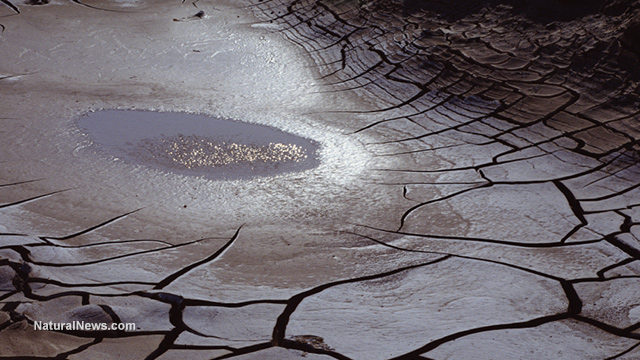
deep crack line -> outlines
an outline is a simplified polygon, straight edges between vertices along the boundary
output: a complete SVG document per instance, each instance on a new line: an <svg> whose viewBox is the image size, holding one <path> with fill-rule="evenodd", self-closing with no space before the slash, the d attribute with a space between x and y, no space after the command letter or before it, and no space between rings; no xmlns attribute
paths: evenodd
<svg viewBox="0 0 640 360"><path fill-rule="evenodd" d="M598 328L608 333L621 337L632 339L640 340L640 334L632 332L635 329L631 328L629 330L616 327L602 322L597 320L586 317L581 315L576 314L571 317L574 319L588 324Z"/></svg>
<svg viewBox="0 0 640 360"><path fill-rule="evenodd" d="M316 354L327 355L339 360L352 360L352 359L335 351L318 348L300 341L296 341L287 339L284 339L282 344L280 346L287 349L292 349L302 351L308 353L312 353Z"/></svg>
<svg viewBox="0 0 640 360"><path fill-rule="evenodd" d="M13 186L30 183L45 180L43 179L36 179L34 180L28 180L10 183L8 183L0 184L0 187L4 187ZM3 79L7 77L2 77L1 79Z"/></svg>
<svg viewBox="0 0 640 360"><path fill-rule="evenodd" d="M22 246L14 245L7 246L6 248L13 250L19 253L24 261L35 265L51 267L70 267L92 265L96 264L120 259L135 256L168 250L171 250L182 247L195 244L212 239L213 238L205 238L174 245L152 249L133 252L112 257L76 263L52 263L36 261L30 258L30 251Z"/></svg>
<svg viewBox="0 0 640 360"><path fill-rule="evenodd" d="M392 53L399 50L392 48L394 47L401 46L397 43L400 41L386 39L381 36L379 41L374 35L365 33L354 35L359 31L357 29L343 36L336 30L336 26L333 26L334 19L325 20L320 17L324 15L322 10L319 15L314 15L313 21L306 22L306 26L304 23L297 29L290 30L292 31L299 31L298 35L302 35L297 37L302 44L302 45L306 45L307 52L311 52L314 50L308 50L316 45L321 46L325 43L336 40L330 38L333 36L334 38L341 37L335 43L328 46L341 45L343 48L341 52L341 59L336 60L336 66L341 66L343 73L338 73L339 76L353 76L350 74L354 73L358 74L358 71L362 75L367 75L371 71L375 70L375 74L373 77L385 75L393 75L393 77L389 76L385 79L381 79L381 84L376 84L377 88L373 88L374 91L383 90L389 95L397 99L406 99L411 95L401 89L402 83L398 84L395 82L402 82L403 80L396 77L396 74L391 74L398 69L405 70L409 70L409 75L404 78L412 78L411 71L413 70L416 77L423 75L419 72L421 68L426 71L436 73L434 69L429 69L437 67L433 63L429 63L429 60L433 60L437 65L438 60L447 64L447 52L451 53L456 56L447 67L449 68L444 70L435 69L439 71L433 77L438 83L434 83L434 87L441 87L442 91L461 91L455 89L451 84L447 84L447 82L451 83L451 78L456 78L458 74L457 73L462 73L462 77L455 81L452 85L460 84L474 87L473 92L476 92L475 88L476 84L475 83L471 83L473 79L467 79L467 74L471 74L474 78L478 77L477 88L485 87L490 90L493 86L497 88L496 84L487 85L483 85L481 79L488 83L488 80L495 80L496 82L501 82L500 86L503 87L507 86L512 89L507 89L512 96L515 91L520 95L524 94L516 90L510 84L518 82L509 78L509 72L501 69L505 66L501 65L507 61L505 60L495 63L500 65L493 66L490 62L486 63L482 62L472 55L468 55L466 51L472 51L471 47L475 44L475 37L472 41L467 35L467 30L463 30L459 31L453 28L460 22L463 22L462 26L466 20L465 18L450 21L450 28L438 22L438 19L430 19L429 16L423 13L418 13L418 15L411 14L410 16L406 16L402 19L405 26L408 23L416 26L418 32L420 31L421 21L431 22L433 20L435 27L440 27L452 35L447 34L445 37L443 49L432 45L430 45L429 37L431 33L429 24L420 36L425 38L425 43L420 43L419 39L411 38L412 34L414 36L416 35L411 33L412 29L408 26L402 30L407 30L407 37L402 40L403 45L401 51L410 51L415 52L416 58L411 58L412 61L418 61L417 66L412 68L412 66L409 62L406 68L404 65L400 66L404 60L400 61L395 60L398 56L393 55L400 55L404 56L404 54ZM562 87L573 85L575 87L582 87L581 91L575 90L576 93L584 93L588 100L589 91L585 89L588 86L584 86L575 84L571 84L571 81L576 80L575 82L591 80L589 84L598 85L603 80L601 80L593 75L593 80L581 75L580 73L572 68L564 72L558 70L558 65L561 61L554 58L545 59L544 52L541 53L540 48L544 48L544 45L539 45L538 43L534 44L539 47L533 54L525 53L532 56L526 60L526 64L524 65L510 66L514 69L520 69L524 73L529 70L530 65L534 64L539 55L544 61L548 61L554 68L553 72L550 75L539 73L541 79L534 81L540 85L542 85L557 74L560 79L568 84L562 84ZM382 73L386 67L382 70L374 68L378 65L372 65L375 67L369 67L370 70L367 70L362 74L363 70L351 65L355 64L356 65L362 63L366 64L368 57L375 54L365 54L360 60L356 45L347 47L344 43L348 43L350 45L351 40L357 41L363 38L366 39L368 38L372 41L366 41L366 45L369 45L369 50L378 54L382 60L379 63L385 63L396 65L396 68L392 71L386 74ZM394 27L398 24L393 21L393 16L389 16L388 25L385 16L385 11L377 11L374 7L371 14L368 14L369 9L362 6L360 12L356 11L357 16L363 17L368 21L370 17L375 17L379 16L379 20L374 18L374 21L380 22L380 27L372 26L375 27L375 31L379 30L384 35L391 33L393 36L393 32L398 30ZM536 109L529 109L525 106L523 110L523 105L527 105L527 101L533 98L526 99L524 96L515 101L500 99L500 103L508 106L505 107L512 107L522 111L522 116L526 118L529 114L534 119L538 118L533 122L521 125L520 128L524 129L528 128L532 124L539 124L544 123L544 125L549 127L548 122L544 122L544 113L538 115L534 110ZM298 26L298 24L293 24L294 21L288 17L292 15L297 17L301 22L304 21L304 16L309 15L304 12L312 12L316 10L315 7L313 9L309 10L307 5L315 6L313 4L318 4L318 1L311 0L306 2L302 1L294 1L289 9L289 13L279 16L280 12L278 11L278 18L282 17L286 21L290 22L290 27L294 28ZM350 25L353 19L348 17L352 15L346 11L342 13L338 11L334 14L335 22L339 22L337 28L346 28L346 25ZM559 108L557 105L549 105L549 108L542 110L547 112L547 117L549 117L549 111L555 109L554 112L558 113L558 112L566 110L567 106L575 102L576 96L570 104L565 99L563 103ZM527 38L527 34L526 34L518 28L514 30L510 26L505 26L506 31L511 31L516 34L515 38L522 37L523 48L526 47ZM459 36L464 41L469 40L467 44L469 47L461 51L457 47L455 51L447 50L455 45L456 40L455 36ZM575 48L570 45L558 45L558 48L551 48L553 50L558 50L568 49L567 53L569 53L572 60L575 58L579 58L581 54L576 54ZM580 41L581 35L572 34L572 30L569 26L567 29L562 29L563 33L568 33L572 37L562 40L567 40L569 43L574 42L574 43ZM527 260L523 263L518 262L518 257L513 258L509 255L504 261L522 265L523 266L530 266L535 269L538 266L531 265ZM506 134L514 136L522 140L529 141L526 136L522 137L518 135L512 134L519 129L517 128L512 128L509 130L503 131L501 135L505 135ZM563 283L563 287L568 296L578 296L570 284ZM556 269L564 269L569 264L565 258L559 258L559 268L554 268L548 271L565 271ZM329 6L336 5L341 11L344 7L344 4L350 4L350 2L327 2L331 4L326 6L327 11L331 11ZM476 73L477 68L469 65L477 65L481 70L485 68L490 70L493 69L496 71L489 74L481 72L482 71ZM394 91L394 89L387 89L386 84L382 82L388 80L390 84L395 84L401 90ZM321 60L315 59L319 65L325 65L328 69L330 64L329 59L322 64L322 59L326 59L323 54L319 54L322 58ZM492 41L490 36L486 36L486 42L485 39L480 40L481 42L486 43L488 48L495 50L495 47L490 47ZM584 38L593 38L597 39L599 45L602 43L606 43L606 40L598 39L597 35L589 34L584 36ZM500 157L510 153L508 152L504 152L494 157L493 162L497 163L504 158ZM486 89L478 96L484 99L490 99L491 96ZM275 4L273 9L278 10L277 5L285 6L280 2L267 0L262 4L266 3ZM514 52L503 50L512 57L517 58L516 53L520 54L520 49L514 49ZM296 343L292 343L288 340L283 340L282 347L297 346ZM418 99L414 102L424 104L425 102L430 101L430 96L425 96L424 98ZM587 141L581 143L577 141L579 150L588 145L598 146L591 144ZM454 10L451 10L452 13L461 12L465 12L466 3L465 6L460 6ZM562 239L565 240L578 230L580 225L578 225ZM305 27L307 26L316 33L314 38L313 34L306 36L304 35L309 33ZM574 313L580 310L575 302L571 310ZM186 281L188 277L191 282L191 275L196 275L194 274L187 273L185 277L180 280ZM392 4L389 6L393 6L394 1L384 2L379 1L378 3L382 3L383 5ZM536 133L532 135L534 138L539 135L545 138L546 134L532 132ZM609 240L608 241L625 240L621 237L616 240L613 234ZM519 19L514 20L510 20L508 24L515 23L519 26ZM304 6L304 9L293 9L296 4ZM483 22L476 22L473 26L483 27ZM514 123L520 120L517 115L511 119ZM459 93L465 95L472 92L470 90L466 90ZM376 2L369 1L366 5L367 7L371 5L376 5ZM491 13L491 7L487 7L483 12ZM602 277L607 274L602 270L598 274L599 278L602 273ZM473 247L478 244L459 244L462 246L467 246L469 245ZM411 104L409 104L401 110L411 110L407 108L413 105ZM616 82L617 77L612 75L610 79ZM383 104L384 99L381 95L379 104ZM528 145L519 149L519 151L531 147ZM605 60L602 59L597 59L598 65ZM505 35L506 40L514 38L508 35ZM611 49L607 49L607 51L616 52L616 48ZM194 279L194 284L197 284L201 279ZM578 268L581 270L589 269L583 266ZM501 112L503 118L509 114ZM83 0L73 0L80 5L80 1L85 1ZM320 6L325 7L321 0L319 0ZM207 253L196 255L197 256L207 256ZM502 17L503 13L498 12L498 17ZM352 22L359 22L363 19L357 19ZM394 214L383 214L383 216L391 216ZM568 247L573 245L576 243L571 243L566 245ZM447 17L450 14L443 14L443 18ZM422 356L418 355L413 358L423 358ZM597 220L593 220L589 219L595 222L596 226L598 224ZM295 42L295 36L292 36L292 41ZM2 0L5 4L10 0ZM536 72L532 66L530 71ZM567 134L572 135L572 132L564 132ZM594 122L597 122L596 116L594 116ZM604 148L596 150L596 152L600 150L607 150ZM568 159L565 165L571 163ZM397 0L395 3L401 2L403 0ZM436 16L440 15L440 13L436 11ZM571 150L567 144L567 150L572 151ZM602 185L606 189L608 184ZM580 214L584 214L586 213L580 210ZM528 255L532 253L532 251L527 251ZM239 354L233 354L231 357L237 356ZM593 128L599 127L599 125L594 125ZM550 48L548 47L542 50L549 50ZM226 240L221 240L221 244L225 242ZM358 2L361 6L364 2ZM441 30L438 36L443 34ZM602 126L610 130L610 127ZM622 227L620 231L626 231ZM603 265L596 267L601 269ZM587 43L586 39L581 42ZM423 82L416 82L416 84L420 84ZM421 17L427 18L424 21ZM559 40L554 40L553 43L557 42ZM417 146L424 146L422 143ZM24 245L23 245L24 248L30 248ZM365 16L360 16L363 12ZM596 88L593 93L597 93ZM613 103L611 107L616 107ZM499 184L494 181L494 185ZM501 51L497 51L495 52L504 53ZM546 64L543 61L542 66ZM580 129L581 132L586 129ZM517 154L517 156L522 156L521 154ZM386 238L381 236L382 240ZM175 269L171 269L170 271L175 271ZM30 281L35 280L32 277ZM185 299L184 301L185 305L187 303ZM605 241L603 240L594 240L597 241ZM413 345L414 346L418 346L421 344ZM393 25L393 29L389 27ZM372 44L375 40L376 44ZM506 44L510 46L514 44ZM412 49L408 49L410 45ZM603 70L599 68L595 70ZM566 79L562 79L562 77L566 77ZM526 82L526 80L522 80L522 82ZM398 213L395 215L399 215L402 213ZM622 329L628 331L630 329ZM360 75L355 77L360 78ZM327 26L320 26L325 24ZM564 91L568 90L566 87ZM467 106L462 105L463 108ZM588 109L584 111L587 113ZM420 168L419 166L413 168ZM346 19L342 19L343 16ZM538 38L533 40L539 40ZM404 44L406 39L406 45ZM527 51L525 48L523 51ZM558 51L559 54L562 51ZM451 72L457 72L454 74ZM360 84L360 81L356 82ZM409 119L407 120L411 121L413 120ZM549 140L545 140L547 143ZM582 152L586 154L586 151ZM399 241L398 244L402 244ZM586 252L586 246L585 248L585 254ZM101 248L96 250L102 250ZM83 269L77 269L80 271ZM482 11L480 14L483 15ZM195 2L193 4L195 7ZM449 90L450 88L454 90ZM633 349L632 347L629 351ZM105 249L109 250L110 248ZM145 259L149 257L145 257Z"/></svg>
<svg viewBox="0 0 640 360"><path fill-rule="evenodd" d="M210 256L202 260L192 264L170 275L158 283L153 289L156 290L162 289L170 284L174 281L187 273L192 270L200 266L210 262L214 260L220 256L234 243L238 236L242 226L240 226L236 231L232 238L222 247Z"/></svg>
<svg viewBox="0 0 640 360"><path fill-rule="evenodd" d="M612 233L606 235L604 239L612 245L618 248L632 257L640 261L640 249L619 239L618 235L627 233L631 235L631 228L634 224L631 217L625 214L620 211L615 211L615 213L623 217L624 221L620 227L620 231Z"/></svg>
<svg viewBox="0 0 640 360"><path fill-rule="evenodd" d="M289 299L286 307L278 318L273 331L272 340L272 344L276 346L282 346L285 341L286 328L292 315L303 300L308 297L314 295L332 287L344 284L353 283L370 280L378 279L416 268L432 265L440 262L452 257L452 255L445 254L445 255L435 260L420 264L408 266L377 274L369 275L356 278L340 280L321 285L296 295Z"/></svg>
<svg viewBox="0 0 640 360"><path fill-rule="evenodd" d="M3 3L10 8L17 14L19 14L21 13L18 7L14 5L14 4L7 0L1 0L2 2ZM3 27L4 29L4 26Z"/></svg>
<svg viewBox="0 0 640 360"><path fill-rule="evenodd" d="M250 300L245 301L236 303L227 303L196 299L184 299L185 306L210 307L238 308L259 304L273 304L286 305L288 302L288 300L276 299L272 299Z"/></svg>
<svg viewBox="0 0 640 360"><path fill-rule="evenodd" d="M110 12L128 12L126 11L120 10L116 10L104 8L102 8L84 3L79 0L71 0L72 2L82 6L96 10L98 10ZM6 0L2 0L4 1Z"/></svg>
<svg viewBox="0 0 640 360"><path fill-rule="evenodd" d="M168 247L176 246L166 241L153 239L139 239L123 240L109 241L90 243L89 244L75 245L58 244L47 241L44 239L52 239L50 238L41 238L40 239L47 242L39 243L26 244L20 245L26 247L44 247L48 246L62 248L77 249L111 245L122 244L136 243L143 242L158 243L164 245ZM22 234L0 234L1 235L8 235L25 236L29 236ZM219 238L206 238L200 240L211 239L221 239ZM0 247L2 249L8 247L8 246Z"/></svg>
<svg viewBox="0 0 640 360"><path fill-rule="evenodd" d="M606 358L605 360L614 360L620 358L620 357L625 355L628 353L629 353L635 349L639 346L640 346L640 341L629 348L622 352L611 357Z"/></svg>
<svg viewBox="0 0 640 360"><path fill-rule="evenodd" d="M638 183L623 190L611 193L611 194L593 198L579 199L579 201L588 202L597 202L617 197L634 190L640 188L640 183Z"/></svg>
<svg viewBox="0 0 640 360"><path fill-rule="evenodd" d="M407 249L393 245L388 244L384 242L365 235L358 235L383 246L402 251L439 255L445 255L448 257L465 259L469 260L494 264L515 269L538 276L556 281L560 284L567 298L568 304L566 313L575 316L581 312L583 304L576 291L572 282L563 278L525 267L500 261L455 254L446 253L438 251L417 250Z"/></svg>
<svg viewBox="0 0 640 360"><path fill-rule="evenodd" d="M405 224L407 219L415 210L433 203L441 202L462 194L480 189L492 187L495 185L491 182L488 182L481 185L475 187L469 188L455 192L445 196L423 202L420 203L410 208L403 213L400 219L400 224L397 231L401 231Z"/></svg>
<svg viewBox="0 0 640 360"><path fill-rule="evenodd" d="M139 211L143 209L142 207L138 209L134 210L115 217L96 225L90 227L84 230L68 235L60 237L41 237L42 239L47 240L67 240L93 231L106 226L128 216Z"/></svg>
<svg viewBox="0 0 640 360"><path fill-rule="evenodd" d="M10 203L2 204L0 204L0 209L14 206L34 201L44 198L57 194L72 190L74 189L64 189L66 190L61 190L55 191L41 195L25 199Z"/></svg>
<svg viewBox="0 0 640 360"><path fill-rule="evenodd" d="M234 349L232 353L216 357L210 360L219 360L231 358L242 355L246 354L253 353L264 350L274 347L271 343L262 343L248 346Z"/></svg>
<svg viewBox="0 0 640 360"><path fill-rule="evenodd" d="M41 283L47 285L54 285L60 287L68 288L87 287L109 287L127 285L154 286L157 284L153 282L135 281L125 281L111 282L89 283L76 283L72 284L49 279L34 277L29 279L29 283L33 284L37 283Z"/></svg>
<svg viewBox="0 0 640 360"><path fill-rule="evenodd" d="M412 360L417 358L415 357L432 350L444 344L458 339L467 336L479 333L499 330L516 329L533 328L548 323L572 318L569 313L562 313L560 314L552 315L541 317L526 321L485 326L454 333L433 341L415 350L399 356L388 359L391 360Z"/></svg>
<svg viewBox="0 0 640 360"><path fill-rule="evenodd" d="M604 241L604 238L589 240L576 241L569 243L564 243L560 241L556 242L546 242L524 243L515 241L495 239L458 236L453 236L430 234L424 234L382 229L360 224L352 224L368 229L393 234L427 239L431 239L466 242L472 243L474 242L508 246L526 248L562 248L594 244ZM346 233L358 236L364 236L361 234L350 231L344 231Z"/></svg>
<svg viewBox="0 0 640 360"><path fill-rule="evenodd" d="M596 273L599 279L605 279L605 273L616 268L623 266L638 260L638 259L630 257L619 262L608 266L603 268Z"/></svg>
<svg viewBox="0 0 640 360"><path fill-rule="evenodd" d="M91 342L80 346L75 349L62 353L58 354L55 358L56 359L66 359L70 356L75 354L79 354L89 348L102 342L103 338L101 337L97 337Z"/></svg>
<svg viewBox="0 0 640 360"><path fill-rule="evenodd" d="M565 243L569 238L583 227L588 225L588 221L586 219L584 215L584 211L580 203L576 198L569 188L559 180L552 181L557 188L565 197L574 215L581 223L577 225L571 230L561 239L561 243Z"/></svg>

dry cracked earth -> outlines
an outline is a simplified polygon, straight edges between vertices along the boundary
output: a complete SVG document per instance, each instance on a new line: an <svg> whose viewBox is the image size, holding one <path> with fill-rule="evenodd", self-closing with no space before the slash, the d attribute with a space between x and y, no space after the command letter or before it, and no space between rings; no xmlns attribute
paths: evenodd
<svg viewBox="0 0 640 360"><path fill-rule="evenodd" d="M623 0L564 1L272 0L214 1L146 0L2 0L0 7L0 169L0 358L62 359L640 359L640 2ZM76 122L82 114L103 109L128 109L196 113L267 125L319 143L317 167L302 171L222 180L176 173L144 163L123 160L104 150ZM136 331L34 330L34 322L136 323Z"/></svg>

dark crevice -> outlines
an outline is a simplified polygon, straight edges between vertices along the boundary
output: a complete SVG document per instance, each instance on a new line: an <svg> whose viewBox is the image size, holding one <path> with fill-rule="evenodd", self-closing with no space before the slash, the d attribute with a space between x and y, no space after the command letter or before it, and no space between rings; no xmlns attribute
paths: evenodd
<svg viewBox="0 0 640 360"><path fill-rule="evenodd" d="M445 255L437 259L416 265L414 265L403 267L387 272L355 278L337 281L321 285L296 295L289 299L285 309L278 318L273 332L272 343L275 346L281 346L285 341L286 328L291 316L301 302L306 298L321 292L329 288L339 285L377 279L393 275L398 273L417 268L435 264L445 260L451 257L451 255Z"/></svg>
<svg viewBox="0 0 640 360"><path fill-rule="evenodd" d="M640 340L640 334L635 333L601 322L597 320L585 317L580 315L575 315L573 318L598 328L606 332L620 337Z"/></svg>
<svg viewBox="0 0 640 360"><path fill-rule="evenodd" d="M448 257L465 259L470 260L495 264L520 270L532 274L557 281L562 283L566 280L556 276L538 271L533 269L505 262L469 256L448 253L440 251L422 250L416 250L408 249L389 244L369 236L357 234L363 238L370 240L380 245L402 251L438 255L444 255ZM572 295L568 293L568 298L572 298Z"/></svg>
<svg viewBox="0 0 640 360"><path fill-rule="evenodd" d="M219 360L231 358L242 355L253 353L271 348L274 346L270 343L262 343L244 347L235 349L232 353L213 358L212 360Z"/></svg>
<svg viewBox="0 0 640 360"><path fill-rule="evenodd" d="M16 182L10 183L0 184L0 187L6 187L13 186L30 183L45 180L43 179L36 179L34 180L29 180Z"/></svg>
<svg viewBox="0 0 640 360"><path fill-rule="evenodd" d="M280 346L284 348L302 351L307 353L311 353L325 355L341 360L351 360L351 358L331 350L322 349L300 341L289 340L285 338Z"/></svg>
<svg viewBox="0 0 640 360"><path fill-rule="evenodd" d="M195 299L185 299L184 302L186 306L195 306L204 307L209 306L214 307L237 308L259 304L271 304L286 305L288 302L288 300L278 300L272 299L256 300L252 300L235 303L226 303Z"/></svg>
<svg viewBox="0 0 640 360"><path fill-rule="evenodd" d="M62 268L63 267L73 267L97 264L116 260L129 257L171 250L191 245L199 243L204 241L211 240L210 238L204 238L179 244L153 249L138 251L102 259L87 261L79 263L59 263L41 262L31 259L30 252L29 250L20 246L8 246L6 247L17 252L22 256L23 260L33 264L41 266Z"/></svg>
<svg viewBox="0 0 640 360"><path fill-rule="evenodd" d="M581 5L570 1L515 2L510 0L434 2L413 0L332 1L256 0L245 6L280 25L278 32L314 59L318 90L338 96L348 92L366 98L360 111L327 111L324 116L336 113L361 115L345 133L372 136L369 145L381 147L371 164L388 164L389 169L374 169L378 175L391 177L375 184L395 186L396 193L411 201L411 185L470 185L466 189L432 198L418 198L411 208L381 215L401 224L396 232L357 224L359 231L374 233L376 237L347 231L340 234L354 235L398 252L439 257L435 260L375 274L328 282L285 299L254 299L233 303L186 298L181 295L158 291L190 278L190 272L217 260L236 242L240 229L215 252L172 273L158 282L138 281L84 282L78 278L45 272L51 268L82 274L84 266L127 258L172 250L211 239L201 239L176 245L161 240L120 240L78 245L57 243L99 230L139 210L129 212L67 236L57 237L40 236L31 243L0 246L0 250L19 255L22 261L0 260L0 266L9 266L15 274L0 300L10 320L0 324L0 331L20 321L34 322L16 311L21 302L13 301L14 297L33 304L68 296L79 297L84 306L102 296L99 306L116 323L122 319L107 300L133 297L138 301L159 301L170 306L168 317L173 328L167 331L109 332L61 332L93 341L52 358L61 359L79 354L108 338L157 335L164 338L147 359L157 359L170 350L225 350L231 352L216 359L240 357L277 346L340 359L349 359L334 349L318 347L285 335L291 318L302 301L332 287L378 279L450 259L462 259L522 271L539 280L550 279L564 292L568 304L565 312L512 323L496 324L453 332L393 359L429 359L424 354L442 345L474 334L512 329L528 329L571 318L623 339L639 339L640 322L621 328L581 315L583 304L575 284L606 286L619 279L640 279L635 266L626 266L640 259L636 228L640 223L629 210L639 204L629 205L640 184L636 179L640 153L637 122L640 90L638 86L637 1L593 0ZM525 185L552 184L558 189L532 206L566 200L579 225L568 215L573 227L557 239L510 237L505 239L419 233L402 231L408 217L423 214L416 209L458 198L478 202L474 195L506 185L513 194ZM184 331L205 338L222 338L204 334L185 325L182 312L189 306L239 308L261 304L284 306L273 328L272 341L239 348L226 345L183 345L174 343ZM69 264L36 257L62 249L91 249L105 257L95 260L81 256L82 251L64 250L79 259ZM610 251L586 262L583 268L554 268L567 262L580 265L571 255ZM116 246L154 241L162 245L153 249L111 253ZM417 245L442 251L417 250L394 245L389 238L414 236ZM603 214L602 218L622 216L624 220L618 231L602 230L608 226L592 214ZM0 205L7 208L50 197L67 189ZM640 346L638 342L608 359L628 356ZM32 180L0 184L8 192L18 185L39 180ZM447 182L428 182L431 175L450 176ZM15 14L21 13L14 1L1 0ZM492 248L516 252L507 256L489 254ZM548 262L530 262L528 257L553 256ZM78 6L116 12L74 0ZM585 273L584 277L571 279L561 274ZM463 213L463 221L474 222L474 214ZM430 219L416 218L429 230ZM551 213L541 220L558 223ZM6 232L0 236L28 236ZM6 75L3 84L16 75ZM583 240L591 232L596 238ZM456 250L470 255L454 255ZM203 10L195 18L204 18Z"/></svg>
<svg viewBox="0 0 640 360"><path fill-rule="evenodd" d="M171 349L174 343L182 331L181 329L175 328L168 333L167 333L159 345L158 348L148 355L144 360L151 360L156 359L166 352Z"/></svg>
<svg viewBox="0 0 640 360"><path fill-rule="evenodd" d="M613 264L602 269L597 272L597 275L599 279L605 279L605 273L609 271L628 264L638 260L639 259L633 258L628 258L615 264Z"/></svg>
<svg viewBox="0 0 640 360"><path fill-rule="evenodd" d="M235 233L231 239L222 247L214 253L208 257L202 260L192 264L170 275L164 279L159 282L154 288L155 290L162 289L167 286L180 277L192 270L200 266L208 263L216 259L220 256L234 243L237 238L242 227L242 225Z"/></svg>
<svg viewBox="0 0 640 360"><path fill-rule="evenodd" d="M547 316L526 321L486 326L467 330L454 333L433 341L415 350L405 354L388 359L391 360L408 360L415 359L416 356L426 353L444 344L458 339L467 336L480 333L493 331L513 329L523 329L537 327L552 322L563 320L570 318L570 314L565 313Z"/></svg>
<svg viewBox="0 0 640 360"><path fill-rule="evenodd" d="M68 359L68 357L72 355L79 354L93 346L98 344L102 342L103 338L99 337L96 337L93 341L78 347L78 348L59 354L54 358L57 359Z"/></svg>
<svg viewBox="0 0 640 360"><path fill-rule="evenodd" d="M43 237L44 239L51 240L67 240L93 231L106 226L112 223L128 216L135 213L142 209L137 209L115 217L111 219L96 225L90 227L86 229L66 236L58 237Z"/></svg>
<svg viewBox="0 0 640 360"><path fill-rule="evenodd" d="M479 238L472 237L452 236L433 234L423 234L381 229L364 225L354 224L361 227L377 231L394 234L420 238L457 241L484 243L526 248L548 248L581 246L594 244L603 241L603 239L586 240L582 241L576 241L569 243L564 243L560 241L556 242L547 242L525 243L521 242L495 239ZM365 236L361 234L353 232L345 232L359 236Z"/></svg>
<svg viewBox="0 0 640 360"><path fill-rule="evenodd" d="M640 260L640 248L632 246L622 241L617 238L618 233L608 235L604 238L607 242L623 251L624 252L629 255L636 259Z"/></svg>
<svg viewBox="0 0 640 360"><path fill-rule="evenodd" d="M84 3L79 0L71 0L72 2L82 6L96 10L98 10L110 12L124 12L126 11L103 8L91 5Z"/></svg>
<svg viewBox="0 0 640 360"><path fill-rule="evenodd" d="M618 359L623 356L631 352L639 346L640 346L640 341L629 348L622 352L615 355L611 357L606 358L605 360L613 360Z"/></svg>
<svg viewBox="0 0 640 360"><path fill-rule="evenodd" d="M10 8L17 14L20 14L20 12L19 8L12 3L8 0L1 0L2 2L3 3ZM4 30L4 27L3 28Z"/></svg>
<svg viewBox="0 0 640 360"><path fill-rule="evenodd" d="M64 190L60 190L37 196L25 199L10 203L4 204L0 204L0 208L5 208L14 206L26 203L44 198L57 194L72 190L74 189L66 189Z"/></svg>

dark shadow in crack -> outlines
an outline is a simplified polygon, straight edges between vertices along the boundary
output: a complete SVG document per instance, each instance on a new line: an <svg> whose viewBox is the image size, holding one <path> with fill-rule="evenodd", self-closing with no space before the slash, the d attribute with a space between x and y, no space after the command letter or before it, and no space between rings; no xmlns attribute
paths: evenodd
<svg viewBox="0 0 640 360"><path fill-rule="evenodd" d="M605 0L586 0L582 1L566 0L549 0L529 1L499 0L480 1L458 0L445 2L439 1L404 0L402 4L403 15L408 16L413 15L421 11L427 11L453 22L480 11L484 8L496 8L496 6L502 6L510 8L513 12L521 14L533 21L545 24L557 21L571 21L592 14L598 13L614 2ZM383 4L379 1L374 4Z"/></svg>

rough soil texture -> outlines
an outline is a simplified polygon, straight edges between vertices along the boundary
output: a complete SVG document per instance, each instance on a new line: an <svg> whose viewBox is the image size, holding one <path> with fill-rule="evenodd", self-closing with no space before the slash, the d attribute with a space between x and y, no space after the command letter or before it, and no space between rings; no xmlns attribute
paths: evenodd
<svg viewBox="0 0 640 360"><path fill-rule="evenodd" d="M136 0L1 1L0 8L0 358L116 359L638 359L640 348L640 2L629 0L558 1L271 0L222 1ZM142 164L132 164L107 153L77 126L79 115L101 109L131 109L196 113L267 125L319 143L319 166L305 171L245 179L221 180L178 174ZM136 331L35 331L34 322L136 323Z"/></svg>

